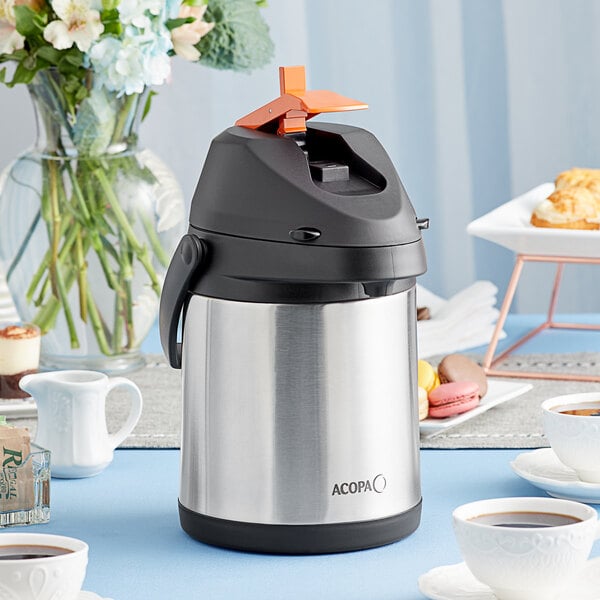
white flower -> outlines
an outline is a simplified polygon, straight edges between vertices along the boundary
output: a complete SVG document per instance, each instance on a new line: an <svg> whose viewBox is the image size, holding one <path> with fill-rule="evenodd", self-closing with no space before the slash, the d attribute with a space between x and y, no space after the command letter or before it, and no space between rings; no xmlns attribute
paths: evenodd
<svg viewBox="0 0 600 600"><path fill-rule="evenodd" d="M16 30L16 26L14 10L14 0L0 0L0 54L10 54L16 50L23 49L25 38Z"/></svg>
<svg viewBox="0 0 600 600"><path fill-rule="evenodd" d="M150 197L154 203L151 209L158 219L156 228L159 234L178 226L185 221L185 206L182 190L173 172L155 155L150 150L144 149L138 155L138 159L141 165L149 169L153 174L157 182ZM139 196L139 185L135 194Z"/></svg>
<svg viewBox="0 0 600 600"><path fill-rule="evenodd" d="M131 25L143 29L149 27L151 23L150 16L158 16L164 8L164 0L121 0L118 7L121 22L126 25Z"/></svg>
<svg viewBox="0 0 600 600"><path fill-rule="evenodd" d="M208 5L196 6L182 5L178 17L183 18L193 17L195 21L183 25L174 29L171 33L173 43L173 47L176 54L190 61L197 61L200 57L200 53L196 47L201 38L213 28L214 23L208 23L202 20Z"/></svg>
<svg viewBox="0 0 600 600"><path fill-rule="evenodd" d="M67 49L76 44L80 51L87 52L93 41L97 39L104 30L104 26L101 22L99 12L91 7L91 0L52 0L52 7L59 19L51 22L44 29L44 39L50 43L58 50Z"/></svg>

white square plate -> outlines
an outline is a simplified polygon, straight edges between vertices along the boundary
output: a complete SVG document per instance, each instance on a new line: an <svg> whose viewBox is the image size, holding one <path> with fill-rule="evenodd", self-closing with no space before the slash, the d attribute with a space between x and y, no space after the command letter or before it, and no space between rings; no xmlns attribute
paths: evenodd
<svg viewBox="0 0 600 600"><path fill-rule="evenodd" d="M429 438L467 421L485 412L491 408L523 394L532 389L533 385L498 379L488 379L488 391L477 407L469 411L455 416L442 419L434 419L428 418L420 422L420 429L421 437Z"/></svg>
<svg viewBox="0 0 600 600"><path fill-rule="evenodd" d="M535 254L545 256L556 256L594 258L600 258L600 230L576 230L536 227L530 224L530 217L535 207L552 193L555 184L544 183L473 221L467 227L467 232L471 235L493 242L521 254Z"/></svg>

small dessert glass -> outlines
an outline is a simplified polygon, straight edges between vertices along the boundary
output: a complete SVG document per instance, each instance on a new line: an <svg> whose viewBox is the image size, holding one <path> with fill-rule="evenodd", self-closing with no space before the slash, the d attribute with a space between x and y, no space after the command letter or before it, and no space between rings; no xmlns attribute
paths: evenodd
<svg viewBox="0 0 600 600"><path fill-rule="evenodd" d="M29 323L9 322L11 323L0 323L0 399L20 399L29 397L29 394L19 387L19 382L24 375L31 373L36 373L39 367L41 339L40 329L36 325Z"/></svg>

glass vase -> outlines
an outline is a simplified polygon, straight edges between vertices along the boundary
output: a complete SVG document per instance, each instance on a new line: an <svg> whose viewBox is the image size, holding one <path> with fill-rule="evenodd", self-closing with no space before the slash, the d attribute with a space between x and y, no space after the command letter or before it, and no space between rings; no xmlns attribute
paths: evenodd
<svg viewBox="0 0 600 600"><path fill-rule="evenodd" d="M162 282L171 255L183 231L185 218L182 192L172 173L152 152L138 147L138 131L147 93L119 96L94 84L94 72L87 73L82 100L65 97L74 90L57 71L40 71L29 86L37 123L38 136L34 147L17 158L0 176L0 258L4 265L7 282L21 319L37 324L42 332L41 366L48 368L87 368L111 373L129 371L144 364L139 347L156 319Z"/></svg>

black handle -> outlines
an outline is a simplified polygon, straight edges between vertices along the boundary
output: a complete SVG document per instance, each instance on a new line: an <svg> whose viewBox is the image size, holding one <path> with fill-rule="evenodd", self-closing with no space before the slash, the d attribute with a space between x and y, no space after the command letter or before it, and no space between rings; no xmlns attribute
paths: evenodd
<svg viewBox="0 0 600 600"><path fill-rule="evenodd" d="M189 287L189 283L204 259L206 252L203 242L193 234L186 234L181 240L174 254L165 277L160 301L159 324L161 343L164 352L172 368L181 368L182 358L182 351L181 344L177 340L177 330L180 317Z"/></svg>

